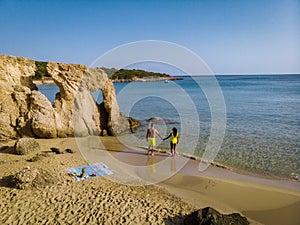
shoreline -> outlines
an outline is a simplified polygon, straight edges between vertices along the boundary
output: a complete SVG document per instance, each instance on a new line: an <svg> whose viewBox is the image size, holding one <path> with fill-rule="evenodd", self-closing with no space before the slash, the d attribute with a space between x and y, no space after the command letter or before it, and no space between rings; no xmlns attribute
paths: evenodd
<svg viewBox="0 0 300 225"><path fill-rule="evenodd" d="M156 82L165 81L163 82L170 81L179 80L183 80L183 78L177 77L158 77L148 78L144 77L146 78L140 78L128 79L124 79L112 80L114 84L115 83L121 83L138 82Z"/></svg>
<svg viewBox="0 0 300 225"><path fill-rule="evenodd" d="M279 176L266 174L262 174L250 171L240 168L236 168L227 166L219 163L213 162L210 163L203 161L204 163L209 164L210 169L206 170L203 174L207 174L209 176L213 176L217 178L241 179L247 181L257 182L263 184L281 188L284 188L292 190L298 190L300 193L300 184L299 180L286 176ZM198 166L197 166L200 162L201 158L196 156L187 154L185 153L177 152L177 156L183 157L190 160L191 164L195 164L191 170L198 171ZM155 149L155 153L162 154L166 157L169 155L170 149ZM145 148L141 147L135 147L130 150L136 151L142 153L146 152ZM125 159L125 163L134 164L129 158L128 160L126 155L122 155L122 159ZM188 175L196 175L190 172L189 169L184 170L184 167L182 172ZM121 153L123 149L119 149L117 152ZM116 138L114 137L104 137L107 138ZM293 184L290 186L289 188L289 184Z"/></svg>
<svg viewBox="0 0 300 225"><path fill-rule="evenodd" d="M179 197L184 201L192 205L197 208L202 208L210 206L223 213L230 213L237 212L242 214L248 218L252 224L262 223L265 224L297 224L300 220L300 215L297 213L300 209L300 183L293 180L289 180L269 179L241 174L222 168L215 166L211 166L203 172L198 171L198 160L189 159L185 166L177 173L166 180L156 184L157 185L164 188L169 192ZM128 150L121 149L117 151L114 149L113 154L115 158L129 164L143 166L143 158L147 157L147 151L144 149L137 149L135 148ZM163 152L166 151L161 151L161 153L157 152L153 158L155 163L152 166L164 160L170 164L170 171L174 165L173 159ZM109 141L102 143L109 151ZM180 156L175 156L175 162L180 164ZM157 165L154 173L159 176L159 166Z"/></svg>
<svg viewBox="0 0 300 225"><path fill-rule="evenodd" d="M114 212L129 212L123 219L137 223L150 224L156 223L164 224L167 218L174 222L174 218L178 219L177 224L182 224L182 220L177 215L185 215L193 210L210 206L223 213L239 213L247 217L252 224L275 224L279 221L283 224L297 224L300 220L300 216L298 212L300 208L300 182L266 179L239 174L229 170L215 166L210 166L203 172L198 171L198 161L181 157L182 156L170 157L168 152L156 152L155 157L148 157L146 149L134 147L129 148L121 144L116 137L100 137L95 136L83 138L39 139L35 139L41 144L41 151L22 156L12 154L7 146L13 146L14 140L1 144L0 153L0 177L4 177L20 170L27 166L41 167L50 170L63 181L55 186L36 190L16 190L0 185L0 197L0 215L5 221L12 222L14 218L24 222L37 221L37 217L46 214L50 218L55 218L57 207L66 218L73 218L86 222L89 216L93 217L96 222L98 217L108 224L119 220L124 217ZM84 165L96 162L102 162L116 173L105 177L98 177L78 182L74 181L72 177L67 176L67 168ZM139 177L143 177L156 179L167 172L175 170L179 172L153 185L129 186L113 181L121 177L125 169L121 165L134 165L133 173ZM49 153L51 147L62 149L69 148L75 150L75 154L55 154ZM35 155L47 152L52 155L34 163L27 161ZM80 201L85 213L73 216L70 211L79 210L76 201ZM183 159L188 161L181 169L180 166ZM103 214L94 215L89 212L99 211ZM149 216L143 217L139 208L145 210L144 214ZM20 208L25 211L18 218ZM109 205L112 200L121 203ZM34 211L33 207L41 207L41 210ZM7 206L10 211L8 216L6 212ZM111 159L116 159L118 163L114 163ZM15 195L13 202L10 196ZM159 167L159 163L163 163L163 167ZM105 155L110 155L107 161ZM107 204L111 208L104 208ZM60 218L63 224L64 218ZM54 202L49 205L49 201ZM28 205L31 200L32 204Z"/></svg>
<svg viewBox="0 0 300 225"><path fill-rule="evenodd" d="M255 177L268 180L276 180L280 181L280 180L284 181L295 182L300 182L300 177L297 177L297 178L286 175L280 174L282 175L274 174L269 174L271 173L265 174L254 171L248 170L242 168L232 167L216 162L207 162L204 160L203 162L212 166L230 171L234 173L251 177ZM180 156L186 157L199 162L201 161L201 157L198 157L194 155L189 155L185 153L179 153Z"/></svg>
<svg viewBox="0 0 300 225"><path fill-rule="evenodd" d="M300 182L294 179L286 177L280 177L266 176L262 174L254 173L244 170L236 168L232 168L216 163L210 163L207 169L202 172L198 170L198 166L200 162L199 158L187 156L186 154L177 154L176 158L177 157L182 157L189 161L186 164L179 172L180 173L187 176L199 176L215 178L226 179L240 181L251 182L263 185L272 186L270 187L285 189L289 191L295 191L300 193ZM112 153L116 158L121 160L129 164L134 165L140 166L143 164L136 163L136 158L132 158L131 157L126 150L123 154L124 149L122 150L115 151ZM169 151L160 149L155 151L155 154L158 154L156 162L158 163L164 159L169 157ZM136 155L142 155L147 153L147 150L138 147L130 149L132 154L136 151Z"/></svg>

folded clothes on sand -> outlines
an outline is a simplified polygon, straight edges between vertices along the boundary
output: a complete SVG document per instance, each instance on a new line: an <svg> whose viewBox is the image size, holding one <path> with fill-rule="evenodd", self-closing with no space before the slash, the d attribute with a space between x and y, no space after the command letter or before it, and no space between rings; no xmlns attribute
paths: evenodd
<svg viewBox="0 0 300 225"><path fill-rule="evenodd" d="M99 163L95 163L90 165L83 166L79 166L74 168L71 168L67 169L69 174L75 177L76 180L79 181L89 178L100 176L105 176L113 174L113 171L109 169L106 165L100 162Z"/></svg>

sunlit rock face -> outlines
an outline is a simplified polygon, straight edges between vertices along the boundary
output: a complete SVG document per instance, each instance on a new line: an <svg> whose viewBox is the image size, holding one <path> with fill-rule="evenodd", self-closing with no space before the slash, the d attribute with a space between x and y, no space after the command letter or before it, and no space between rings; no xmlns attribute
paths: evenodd
<svg viewBox="0 0 300 225"><path fill-rule="evenodd" d="M105 72L99 69L93 69L83 65L48 62L46 68L48 73L60 90L56 95L53 105L37 88L32 80L37 69L35 61L27 58L3 55L0 56L0 140L22 137L51 138L77 136L98 135L105 133L113 135L117 135L129 129L129 123L128 119L120 113L113 84L108 78ZM103 103L98 105L90 93L101 89L103 96Z"/></svg>

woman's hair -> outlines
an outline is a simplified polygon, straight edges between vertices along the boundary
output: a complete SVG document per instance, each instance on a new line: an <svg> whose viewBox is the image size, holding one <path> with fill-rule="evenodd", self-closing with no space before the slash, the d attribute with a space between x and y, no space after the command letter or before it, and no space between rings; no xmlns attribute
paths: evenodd
<svg viewBox="0 0 300 225"><path fill-rule="evenodd" d="M174 136L178 135L177 134L177 130L174 126L172 129Z"/></svg>

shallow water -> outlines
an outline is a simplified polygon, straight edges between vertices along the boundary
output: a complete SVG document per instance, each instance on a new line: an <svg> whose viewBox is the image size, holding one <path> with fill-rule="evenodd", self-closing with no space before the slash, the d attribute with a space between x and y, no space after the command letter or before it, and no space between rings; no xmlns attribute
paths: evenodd
<svg viewBox="0 0 300 225"><path fill-rule="evenodd" d="M221 147L214 161L227 166L267 175L282 176L291 176L291 173L300 174L300 75L284 75L234 76L228 75L226 76L217 76L217 80L221 88L225 101L227 122L225 136ZM192 153L197 156L201 156L205 150L210 135L212 112L208 101L203 90L198 86L199 82L207 90L214 91L215 87L211 84L208 77L186 77L182 80L168 83L160 82L115 83L115 88L118 95L120 110L128 116L144 121L144 125L139 128L135 134L120 137L127 145L146 147L145 135L149 123L147 119L154 117L160 118L160 122L155 125L162 135L166 137L174 125L180 131L181 140L177 151ZM55 94L58 90L56 86L40 86L39 90L47 95L49 99L53 102ZM158 148L168 148L169 141L159 142ZM97 92L92 94L98 102L102 101L101 93Z"/></svg>

